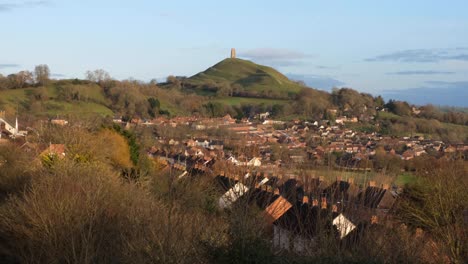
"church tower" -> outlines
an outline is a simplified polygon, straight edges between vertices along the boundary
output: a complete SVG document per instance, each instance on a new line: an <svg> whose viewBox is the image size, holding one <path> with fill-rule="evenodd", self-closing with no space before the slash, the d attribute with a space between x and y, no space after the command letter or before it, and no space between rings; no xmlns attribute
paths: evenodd
<svg viewBox="0 0 468 264"><path fill-rule="evenodd" d="M236 52L235 48L231 48L231 54L230 58L233 59L237 58L236 57Z"/></svg>

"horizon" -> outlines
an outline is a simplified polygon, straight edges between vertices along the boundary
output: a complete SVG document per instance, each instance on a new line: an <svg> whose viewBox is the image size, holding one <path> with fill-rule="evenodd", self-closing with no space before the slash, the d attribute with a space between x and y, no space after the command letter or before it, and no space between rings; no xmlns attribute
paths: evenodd
<svg viewBox="0 0 468 264"><path fill-rule="evenodd" d="M468 38L465 33L468 28L468 19L463 12L468 6L465 1L453 1L449 4L432 1L395 1L391 3L377 3L367 1L357 4L342 2L326 3L319 1L303 1L287 5L277 2L255 2L220 3L215 1L164 3L118 1L118 2L103 1L96 3L89 1L2 1L0 3L0 22L11 26L0 29L2 35L11 37L9 42L1 42L0 73L5 75L23 70L32 70L37 64L49 64L53 78L83 78L87 70L104 69L117 79L133 78L146 81L164 78L169 75L190 76L202 71L229 56L230 47L236 48L238 57L273 67L293 80L302 80L311 87L330 91L332 87L346 87L390 99L405 100L411 103L468 107L468 87Z"/></svg>

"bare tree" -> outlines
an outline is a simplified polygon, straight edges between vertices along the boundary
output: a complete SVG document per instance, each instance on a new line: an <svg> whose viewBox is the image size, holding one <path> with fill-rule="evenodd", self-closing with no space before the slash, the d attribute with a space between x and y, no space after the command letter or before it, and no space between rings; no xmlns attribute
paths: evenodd
<svg viewBox="0 0 468 264"><path fill-rule="evenodd" d="M87 71L86 74L86 79L88 79L90 81L99 83L110 80L111 78L109 73L102 69L97 69L93 71Z"/></svg>
<svg viewBox="0 0 468 264"><path fill-rule="evenodd" d="M43 64L41 65L37 65L35 68L35 73L36 83L41 84L39 85L44 85L48 83L50 76L50 70L48 66L49 65Z"/></svg>
<svg viewBox="0 0 468 264"><path fill-rule="evenodd" d="M23 88L28 84L33 84L34 80L32 72L28 71L21 71L16 74L16 78L17 88Z"/></svg>

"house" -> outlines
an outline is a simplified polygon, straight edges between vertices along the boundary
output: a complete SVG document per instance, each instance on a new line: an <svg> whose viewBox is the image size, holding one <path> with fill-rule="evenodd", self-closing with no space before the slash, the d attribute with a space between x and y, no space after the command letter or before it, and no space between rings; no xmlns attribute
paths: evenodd
<svg viewBox="0 0 468 264"><path fill-rule="evenodd" d="M345 238L348 234L356 228L356 225L354 224L347 218L342 214L340 214L334 218L332 222L332 223L337 229L339 233L339 238L341 239Z"/></svg>
<svg viewBox="0 0 468 264"><path fill-rule="evenodd" d="M402 153L401 158L404 160L410 160L414 158L415 156L414 151L410 150L406 150L406 151Z"/></svg>
<svg viewBox="0 0 468 264"><path fill-rule="evenodd" d="M249 188L243 184L239 182L238 182L220 197L218 201L218 206L222 209L230 208L232 204L249 191Z"/></svg>
<svg viewBox="0 0 468 264"><path fill-rule="evenodd" d="M202 147L205 148L209 148L209 146L210 142L208 140L204 139L196 139L195 142L196 146Z"/></svg>
<svg viewBox="0 0 468 264"><path fill-rule="evenodd" d="M334 233L340 239L344 238L356 229L356 225L349 220L346 216L341 213L336 212L315 204L311 205L307 203L298 202L292 206L279 218L274 222L273 229L273 245L276 249L291 251L301 255L308 255L315 247L317 242L315 237L324 230Z"/></svg>
<svg viewBox="0 0 468 264"><path fill-rule="evenodd" d="M266 113L260 113L259 115L259 119L263 120L269 117L270 115L270 113L268 112L264 112Z"/></svg>
<svg viewBox="0 0 468 264"><path fill-rule="evenodd" d="M267 222L272 224L286 213L292 206L292 204L282 196L279 196L276 200L265 209L265 215Z"/></svg>
<svg viewBox="0 0 468 264"><path fill-rule="evenodd" d="M345 116L341 117L339 117L335 119L335 123L338 124L345 124L343 123L347 121L347 117Z"/></svg>
<svg viewBox="0 0 468 264"><path fill-rule="evenodd" d="M186 146L189 147L193 147L197 145L195 140L191 139L190 139L186 142Z"/></svg>
<svg viewBox="0 0 468 264"><path fill-rule="evenodd" d="M209 149L214 150L223 150L224 146L224 141L220 140L210 140L209 145Z"/></svg>
<svg viewBox="0 0 468 264"><path fill-rule="evenodd" d="M397 194L393 191L389 190L388 186L385 185L383 188L372 186L376 184L371 182L369 186L365 190L365 191L360 193L358 196L359 201L366 207L372 209L376 209L387 210L391 209L393 205L396 200Z"/></svg>
<svg viewBox="0 0 468 264"><path fill-rule="evenodd" d="M43 150L42 154L51 155L55 155L59 157L65 157L66 153L66 148L64 144L50 144L48 148L44 151Z"/></svg>
<svg viewBox="0 0 468 264"><path fill-rule="evenodd" d="M248 163L247 161L247 166L251 166L258 167L262 165L261 158L257 157L252 158Z"/></svg>
<svg viewBox="0 0 468 264"><path fill-rule="evenodd" d="M64 126L68 124L68 121L63 119L52 119L51 122L51 124L57 125Z"/></svg>
<svg viewBox="0 0 468 264"><path fill-rule="evenodd" d="M113 122L116 123L122 123L123 121L122 122L122 117L120 116L114 116L113 118Z"/></svg>
<svg viewBox="0 0 468 264"><path fill-rule="evenodd" d="M222 118L224 124L233 124L237 121L231 117L230 114L228 114L226 115Z"/></svg>

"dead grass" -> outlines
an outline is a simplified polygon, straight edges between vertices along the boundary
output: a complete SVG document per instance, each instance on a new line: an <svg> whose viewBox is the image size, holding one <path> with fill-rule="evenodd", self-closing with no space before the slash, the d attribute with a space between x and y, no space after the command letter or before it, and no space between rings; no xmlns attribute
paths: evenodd
<svg viewBox="0 0 468 264"><path fill-rule="evenodd" d="M41 175L31 185L24 195L12 197L1 207L0 216L0 253L6 259L22 263L203 263L205 254L201 252L197 242L205 231L200 227L207 224L202 215L184 212L175 206L170 207L154 199L133 184L123 183L109 171L101 167L79 166L75 164L62 164L53 174Z"/></svg>

